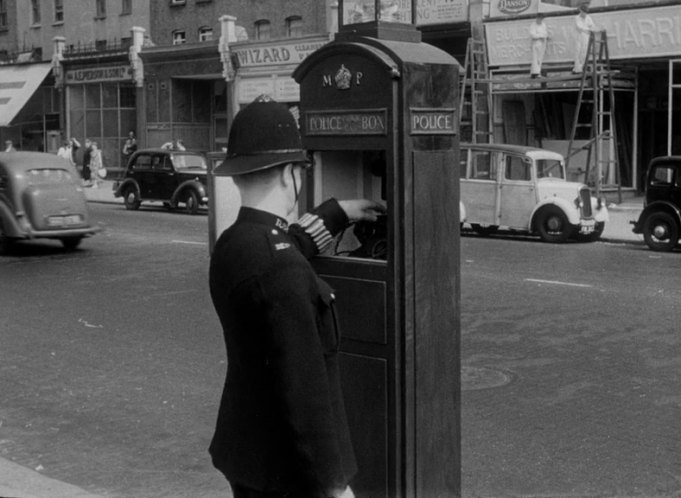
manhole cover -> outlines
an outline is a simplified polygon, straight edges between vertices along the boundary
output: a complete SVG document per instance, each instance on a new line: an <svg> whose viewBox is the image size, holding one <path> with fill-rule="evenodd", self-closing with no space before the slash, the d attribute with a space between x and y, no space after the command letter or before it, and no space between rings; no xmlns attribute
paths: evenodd
<svg viewBox="0 0 681 498"><path fill-rule="evenodd" d="M461 369L461 387L463 391L487 389L502 386L508 384L511 380L511 376L500 371L487 368L464 366Z"/></svg>

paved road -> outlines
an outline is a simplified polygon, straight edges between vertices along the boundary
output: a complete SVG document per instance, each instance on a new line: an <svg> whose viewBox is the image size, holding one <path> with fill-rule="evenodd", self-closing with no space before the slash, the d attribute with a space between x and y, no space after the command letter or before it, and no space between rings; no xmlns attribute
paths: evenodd
<svg viewBox="0 0 681 498"><path fill-rule="evenodd" d="M7 312L1 313L3 401L0 411L0 458L108 498L228 497L227 484L212 468L205 451L212 431L225 368L224 349L207 291L206 218L150 209L130 213L116 205L96 205L93 211L106 230L71 255L50 242L29 245L21 255L0 259L0 301ZM676 496L681 495L679 397L678 311L680 254L655 254L638 245L600 243L549 245L530 238L496 237L486 240L473 235L462 238L462 357L464 376L462 439L464 497L609 496Z"/></svg>

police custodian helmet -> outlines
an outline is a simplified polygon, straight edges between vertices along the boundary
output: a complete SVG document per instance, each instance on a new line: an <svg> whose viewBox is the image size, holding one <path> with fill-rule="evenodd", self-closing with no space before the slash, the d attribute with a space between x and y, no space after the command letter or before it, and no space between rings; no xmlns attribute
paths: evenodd
<svg viewBox="0 0 681 498"><path fill-rule="evenodd" d="M308 162L308 157L302 147L302 143L297 124L294 117L285 105L276 102L267 96L261 95L246 107L238 112L234 119L229 133L227 154L224 161L216 168L215 174L225 176L232 176L245 174L293 162Z"/></svg>

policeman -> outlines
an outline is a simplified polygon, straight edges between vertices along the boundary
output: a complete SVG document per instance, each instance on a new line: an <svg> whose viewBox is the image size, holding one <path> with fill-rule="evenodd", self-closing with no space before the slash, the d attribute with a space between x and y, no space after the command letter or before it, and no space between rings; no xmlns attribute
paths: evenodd
<svg viewBox="0 0 681 498"><path fill-rule="evenodd" d="M338 353L340 337L334 317L334 296L331 288L316 275L308 260L331 242L333 236L353 221L374 220L385 208L369 200L327 201L291 225L286 221L297 205L303 173L310 165L295 120L287 107L262 96L236 114L229 136L227 157L216 172L232 176L241 196L242 206L234 224L222 233L215 245L210 266L210 289L212 300L222 325L227 351L228 369L215 432L210 448L213 463L229 480L236 498L306 498L355 497L348 483L357 471L340 388Z"/></svg>

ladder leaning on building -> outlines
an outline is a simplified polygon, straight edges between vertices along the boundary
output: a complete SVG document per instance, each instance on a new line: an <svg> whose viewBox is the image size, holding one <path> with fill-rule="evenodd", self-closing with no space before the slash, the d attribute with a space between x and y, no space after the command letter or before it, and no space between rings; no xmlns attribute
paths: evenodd
<svg viewBox="0 0 681 498"><path fill-rule="evenodd" d="M591 32L583 71L581 77L577 102L572 125L566 161L567 168L573 156L582 151L587 150L584 177L587 184L592 177L596 195L600 195L603 184L610 184L609 178L614 178L620 202L622 195L621 190L619 155L617 137L617 125L615 117L615 95L613 82L614 72L611 67L607 43L606 31ZM579 147L575 143L581 130L588 130L588 141ZM583 105L586 112L581 112Z"/></svg>
<svg viewBox="0 0 681 498"><path fill-rule="evenodd" d="M489 72L486 48L484 38L480 40L468 38L464 67L460 79L460 100L459 111L460 133L462 141L468 141L472 143L491 143L493 129L492 125L493 105L491 83Z"/></svg>

